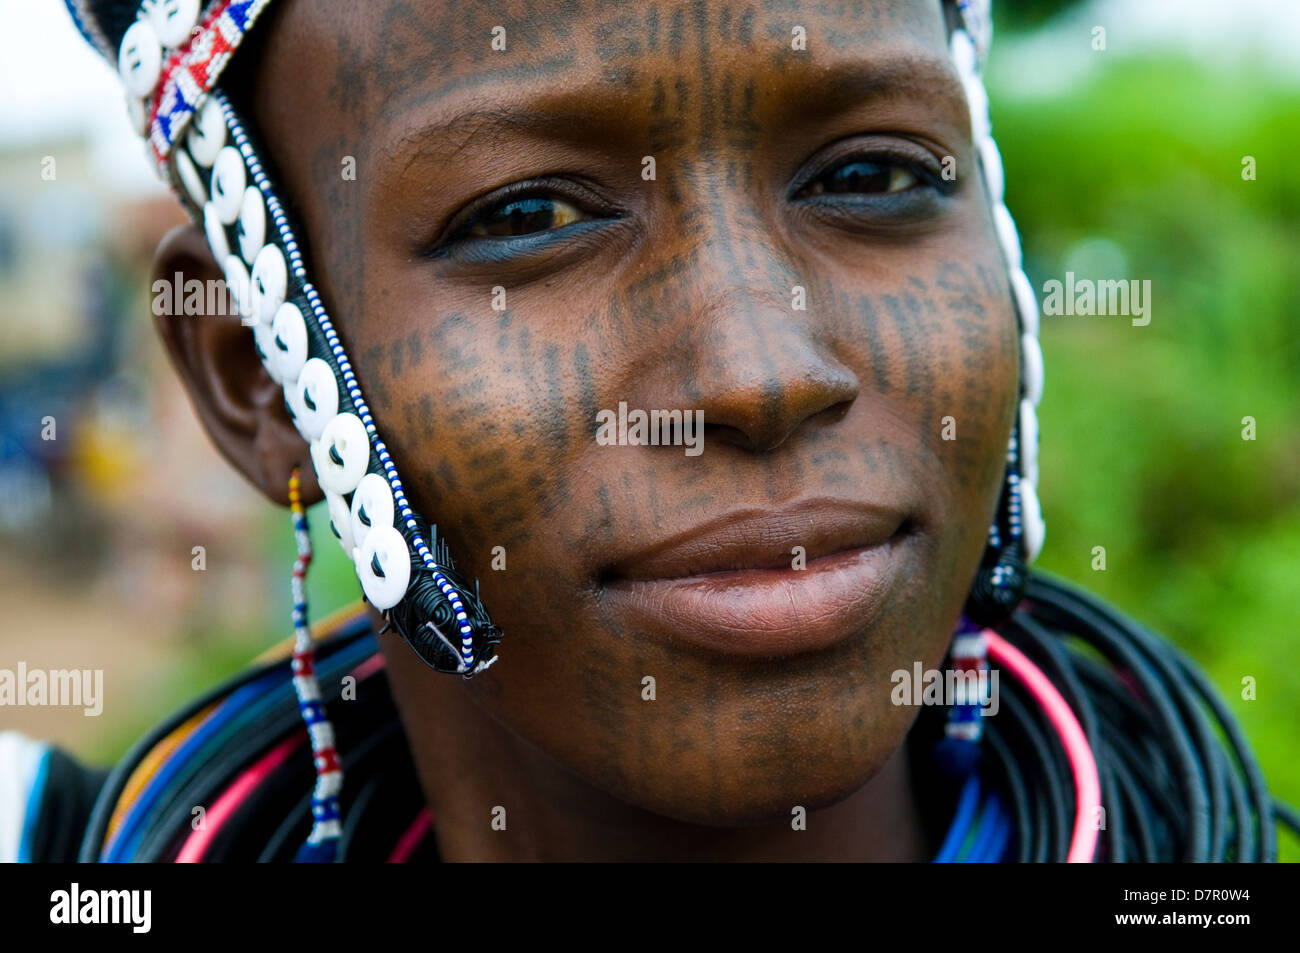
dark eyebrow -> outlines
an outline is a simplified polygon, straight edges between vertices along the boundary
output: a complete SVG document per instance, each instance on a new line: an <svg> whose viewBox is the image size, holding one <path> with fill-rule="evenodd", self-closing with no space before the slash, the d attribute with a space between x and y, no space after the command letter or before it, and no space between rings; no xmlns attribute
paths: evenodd
<svg viewBox="0 0 1300 953"><path fill-rule="evenodd" d="M536 134L554 126L584 118L581 114L539 112L525 104L504 104L495 100L488 104L475 105L420 127L401 137L381 158L388 160L406 158L404 166L426 156L448 162L477 136L483 134L500 135L512 133L519 135Z"/></svg>
<svg viewBox="0 0 1300 953"><path fill-rule="evenodd" d="M816 118L851 107L854 103L914 96L926 99L939 106L955 109L960 117L965 118L968 109L965 92L953 63L947 57L938 57L928 51L913 50L886 59L871 61L856 59L838 62L827 70L829 80L821 89L818 95L809 95L794 109L799 118L812 117Z"/></svg>
<svg viewBox="0 0 1300 953"><path fill-rule="evenodd" d="M398 174L420 159L432 159L448 164L476 137L513 135L565 140L581 144L613 141L619 133L629 136L644 133L644 123L627 110L627 95L599 82L575 87L567 84L561 91L544 90L540 95L517 91L513 101L483 96L402 136L380 156L381 163L401 162ZM930 101L954 119L963 120L966 112L965 94L952 63L928 50L908 49L880 59L844 58L814 70L791 71L792 79L784 84L780 115L773 118L803 126L862 103L911 97ZM782 73L769 67L740 78L743 82L769 82Z"/></svg>

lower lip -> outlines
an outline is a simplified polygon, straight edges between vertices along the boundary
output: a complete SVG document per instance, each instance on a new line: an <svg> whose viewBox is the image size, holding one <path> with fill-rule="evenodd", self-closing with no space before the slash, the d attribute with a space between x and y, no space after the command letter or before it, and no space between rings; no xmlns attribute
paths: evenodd
<svg viewBox="0 0 1300 953"><path fill-rule="evenodd" d="M682 641L711 652L757 658L786 656L822 650L867 631L882 611L902 576L906 537L897 536L880 545L833 554L808 562L806 568L729 571L674 579L616 580L604 588L604 607L620 616L625 629L650 633L672 641Z"/></svg>

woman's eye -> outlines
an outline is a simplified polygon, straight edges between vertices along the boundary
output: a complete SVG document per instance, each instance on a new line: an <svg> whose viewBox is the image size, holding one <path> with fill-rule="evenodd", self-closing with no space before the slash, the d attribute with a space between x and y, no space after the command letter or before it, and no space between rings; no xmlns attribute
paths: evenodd
<svg viewBox="0 0 1300 953"><path fill-rule="evenodd" d="M889 194L907 191L920 183L918 175L906 166L887 161L881 162L862 159L845 163L811 182L802 191L802 195L839 194Z"/></svg>
<svg viewBox="0 0 1300 953"><path fill-rule="evenodd" d="M501 202L475 217L461 232L462 236L486 238L511 238L556 229L582 220L582 213L572 204L553 197L538 196L512 199Z"/></svg>

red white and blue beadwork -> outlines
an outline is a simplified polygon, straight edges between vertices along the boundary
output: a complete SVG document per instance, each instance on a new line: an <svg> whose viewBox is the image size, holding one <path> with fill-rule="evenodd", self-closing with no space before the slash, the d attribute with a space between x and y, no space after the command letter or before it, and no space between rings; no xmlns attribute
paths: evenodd
<svg viewBox="0 0 1300 953"><path fill-rule="evenodd" d="M182 48L176 50L162 70L162 79L150 110L149 146L159 164L165 162L178 136L182 133L204 96L212 89L231 56L259 15L269 4L271 0L223 0L213 6Z"/></svg>

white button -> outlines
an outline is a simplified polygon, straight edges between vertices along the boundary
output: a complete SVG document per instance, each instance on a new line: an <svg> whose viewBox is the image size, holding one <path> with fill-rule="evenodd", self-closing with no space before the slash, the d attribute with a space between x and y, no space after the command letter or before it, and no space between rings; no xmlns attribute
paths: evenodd
<svg viewBox="0 0 1300 953"><path fill-rule="evenodd" d="M124 33L119 50L119 73L128 92L134 96L144 98L151 94L160 76L162 64L162 48L158 37L152 25L146 20L138 20Z"/></svg>
<svg viewBox="0 0 1300 953"><path fill-rule="evenodd" d="M374 473L367 473L361 480L353 497L351 508L351 525L353 538L357 546L361 545L372 528L389 527L393 526L395 509L392 492L387 480L381 475Z"/></svg>
<svg viewBox="0 0 1300 953"><path fill-rule="evenodd" d="M209 94L190 123L186 136L187 148L197 164L205 169L212 166L217 157L226 144L227 132L225 121L219 103Z"/></svg>
<svg viewBox="0 0 1300 953"><path fill-rule="evenodd" d="M320 437L311 444L311 454L321 488L342 494L350 493L356 488L368 468L370 456L370 447L367 433L361 419L350 412L336 415L325 427Z"/></svg>
<svg viewBox="0 0 1300 953"><path fill-rule="evenodd" d="M409 582L411 569L409 551L404 538L395 527L375 527L359 548L356 569L366 597L376 609L383 611L395 606L404 596Z"/></svg>
<svg viewBox="0 0 1300 953"><path fill-rule="evenodd" d="M144 136L148 134L148 115L145 102L143 99L128 94L125 99L129 123L137 135ZM152 159L151 151L146 148L146 156Z"/></svg>
<svg viewBox="0 0 1300 953"><path fill-rule="evenodd" d="M955 30L951 36L950 45L953 58L958 70L962 77L975 72L977 61L977 53L972 39L965 30Z"/></svg>
<svg viewBox="0 0 1300 953"><path fill-rule="evenodd" d="M1034 483L1022 480L1019 485L1020 493L1022 530L1027 562L1033 562L1041 552L1045 539L1045 525Z"/></svg>
<svg viewBox="0 0 1300 953"><path fill-rule="evenodd" d="M274 340L274 333L270 325L258 322L252 326L255 346L258 355L272 380L279 384L284 384L285 378L281 373L277 361L278 356Z"/></svg>
<svg viewBox="0 0 1300 953"><path fill-rule="evenodd" d="M240 252L246 262L252 266L266 239L266 217L265 206L259 189L253 184L246 188L243 196L239 218L235 226Z"/></svg>
<svg viewBox="0 0 1300 953"><path fill-rule="evenodd" d="M308 355L308 336L305 322L299 308L290 302L284 302L276 312L270 326L275 367L280 381L297 381Z"/></svg>
<svg viewBox="0 0 1300 953"><path fill-rule="evenodd" d="M1039 331L1039 304L1034 290L1025 272L1021 269L1014 269L1010 272L1012 288L1020 320L1021 332L1037 337Z"/></svg>
<svg viewBox="0 0 1300 953"><path fill-rule="evenodd" d="M351 517L348 505L342 496L326 489L324 493L327 503L331 532L338 540L349 560L353 559L355 544L351 529Z"/></svg>
<svg viewBox="0 0 1300 953"><path fill-rule="evenodd" d="M211 191L212 200L224 225L232 225L239 216L243 201L243 196L247 182L244 161L238 150L232 146L225 146L218 155L213 168Z"/></svg>
<svg viewBox="0 0 1300 953"><path fill-rule="evenodd" d="M1025 397L1036 407L1041 403L1044 386L1044 358L1037 338L1026 334L1021 337L1022 371L1023 375L1022 387Z"/></svg>
<svg viewBox="0 0 1300 953"><path fill-rule="evenodd" d="M300 429L310 442L317 440L338 413L339 400L337 380L333 371L327 362L319 358L312 358L306 361L298 378L293 406Z"/></svg>
<svg viewBox="0 0 1300 953"><path fill-rule="evenodd" d="M174 161L178 176L191 200L196 206L203 207L207 201L207 193L201 176L189 155L183 150L175 150Z"/></svg>
<svg viewBox="0 0 1300 953"><path fill-rule="evenodd" d="M149 18L160 41L164 46L172 48L180 47L190 39L191 31L198 23L200 0L158 0L149 12Z"/></svg>
<svg viewBox="0 0 1300 953"><path fill-rule="evenodd" d="M974 142L978 144L991 135L991 128L988 96L982 81L976 74L972 73L963 78L963 84L970 109L972 138Z"/></svg>
<svg viewBox="0 0 1300 953"><path fill-rule="evenodd" d="M1022 400L1020 404L1019 427L1020 457L1020 472L1023 478L1036 485L1038 481L1038 425L1035 408L1028 400Z"/></svg>
<svg viewBox="0 0 1300 953"><path fill-rule="evenodd" d="M287 267L283 253L275 244L266 244L256 256L251 275L251 311L258 321L269 325L280 306L284 303L287 289Z"/></svg>
<svg viewBox="0 0 1300 953"><path fill-rule="evenodd" d="M209 247L216 262L223 263L231 253L227 236L219 215L214 204L210 201L205 204L204 211L204 227Z"/></svg>
<svg viewBox="0 0 1300 953"><path fill-rule="evenodd" d="M996 234L1005 256L1010 271L1021 270L1022 264L1021 246L1014 221L1004 204L998 204L993 207L993 214Z"/></svg>
<svg viewBox="0 0 1300 953"><path fill-rule="evenodd" d="M234 300L242 324L249 326L255 323L249 304L250 300L250 281L248 272L242 260L237 255L229 254L225 259L223 268L228 289Z"/></svg>
<svg viewBox="0 0 1300 953"><path fill-rule="evenodd" d="M979 146L980 159L992 203L999 204L1003 203L1005 182L1003 165L997 145L992 138L985 138Z"/></svg>
<svg viewBox="0 0 1300 953"><path fill-rule="evenodd" d="M314 439L305 429L301 422L302 414L302 407L297 388L299 381L295 380L284 382L283 389L285 406L296 428L305 441L309 443Z"/></svg>

